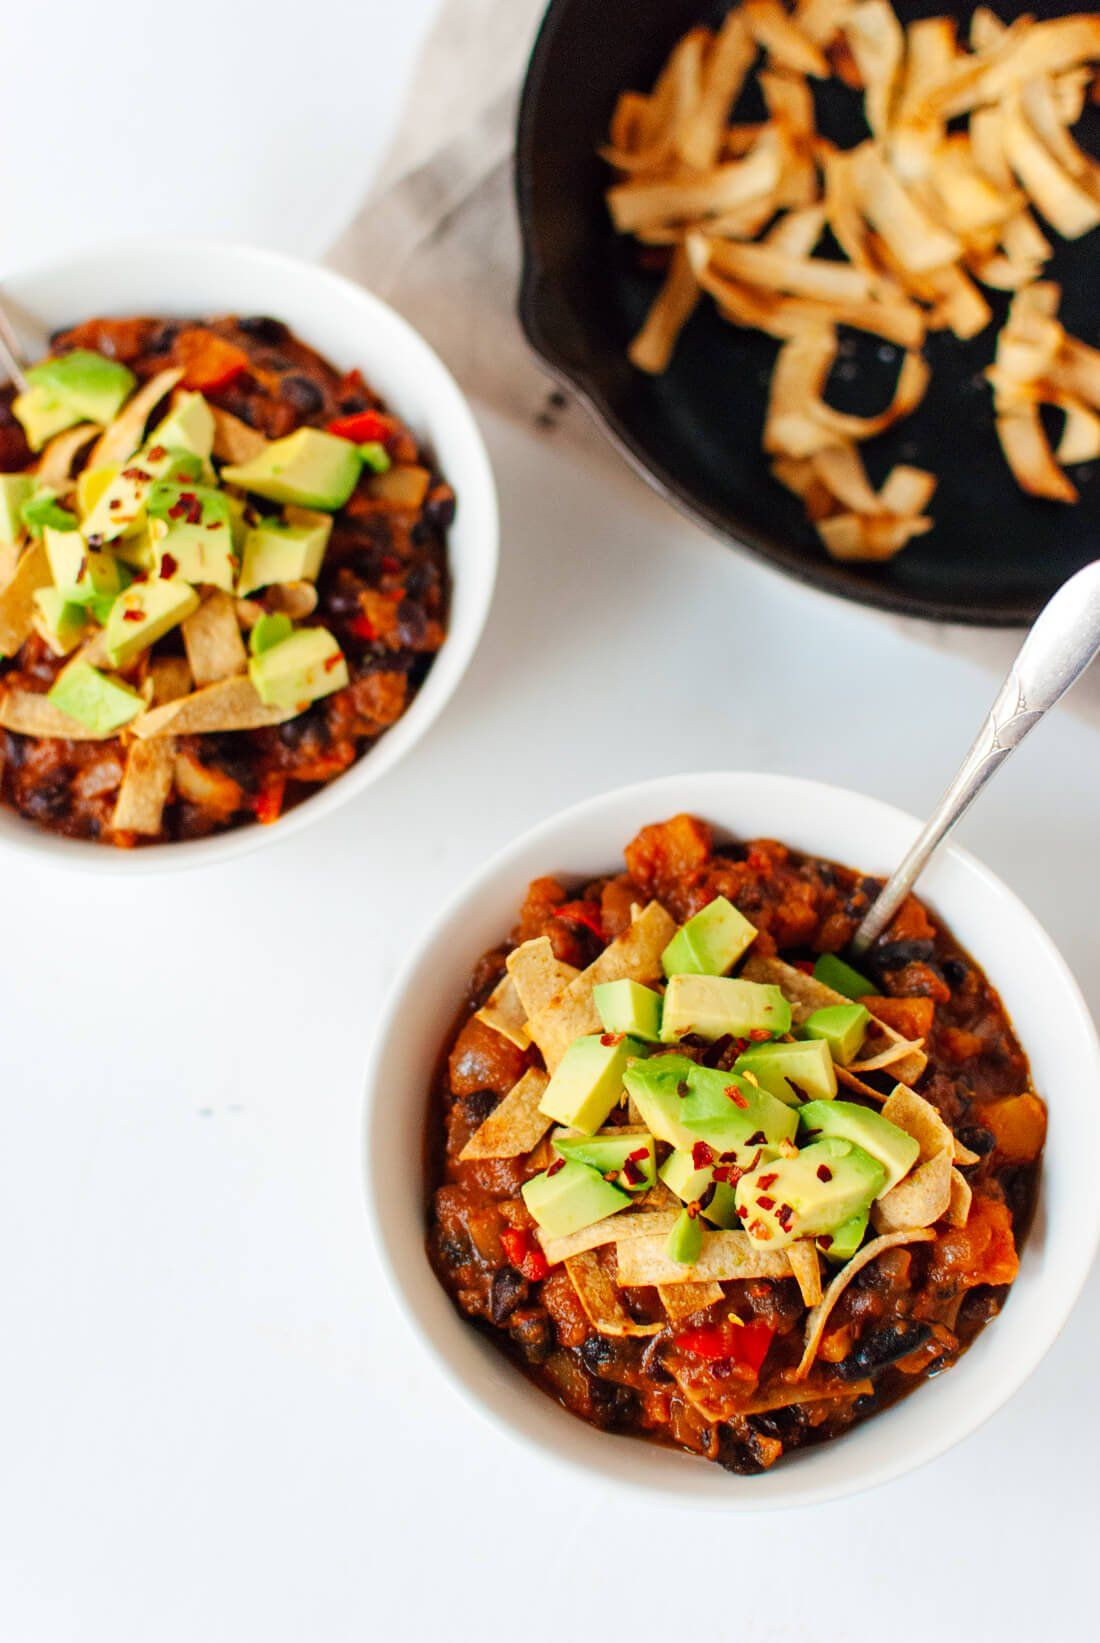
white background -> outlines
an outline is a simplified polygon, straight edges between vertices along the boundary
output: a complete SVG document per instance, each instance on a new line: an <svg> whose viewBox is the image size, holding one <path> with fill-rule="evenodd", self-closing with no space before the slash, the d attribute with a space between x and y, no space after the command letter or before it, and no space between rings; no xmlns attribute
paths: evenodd
<svg viewBox="0 0 1100 1643"><path fill-rule="evenodd" d="M834 1508L753 1519L624 1506L564 1480L480 1424L427 1364L391 1307L365 1233L358 1153L361 1065L384 985L442 894L517 830L581 795L655 772L720 765L797 772L860 787L918 812L928 809L987 704L993 680L965 659L943 659L872 614L812 595L700 537L623 471L609 482L486 420L504 502L504 567L488 638L451 710L399 772L328 823L228 868L130 885L1 865L4 909L0 964L0 1635L17 1643L330 1643L382 1637L553 1640L647 1633L842 1643L1086 1635L1095 1612L1100 1284L1094 1279L1061 1342L1015 1402L968 1443L916 1476ZM435 0L145 6L58 0L50 7L5 8L0 259L12 263L126 229L188 229L319 254L361 197ZM1063 711L1014 759L963 831L966 842L1030 902L1100 1006L1096 929L1100 735Z"/></svg>

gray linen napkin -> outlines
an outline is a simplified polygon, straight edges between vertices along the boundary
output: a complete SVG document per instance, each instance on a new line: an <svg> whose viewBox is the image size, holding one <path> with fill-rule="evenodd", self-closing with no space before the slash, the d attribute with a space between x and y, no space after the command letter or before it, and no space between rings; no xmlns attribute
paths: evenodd
<svg viewBox="0 0 1100 1643"><path fill-rule="evenodd" d="M398 131L370 194L325 261L373 290L406 316L437 350L467 393L539 433L552 428L555 441L574 441L599 450L608 463L623 460L578 403L564 404L524 339L514 311L521 255L512 192L512 148L518 100L526 64L547 0L446 0L417 67ZM1021 633L912 621L868 612L868 620L892 620L934 648L967 656L1003 676L1019 645ZM1100 725L1100 666L1067 699L1077 713Z"/></svg>

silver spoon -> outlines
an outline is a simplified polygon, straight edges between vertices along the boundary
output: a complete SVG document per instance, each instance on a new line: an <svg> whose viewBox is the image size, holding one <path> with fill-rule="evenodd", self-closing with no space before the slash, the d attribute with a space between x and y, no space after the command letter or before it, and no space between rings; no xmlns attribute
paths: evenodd
<svg viewBox="0 0 1100 1643"><path fill-rule="evenodd" d="M0 365L22 393L28 389L28 383L23 369L24 363L19 342L14 328L1 303L0 306Z"/></svg>
<svg viewBox="0 0 1100 1643"><path fill-rule="evenodd" d="M850 945L854 955L862 955L888 925L929 860L1003 762L1087 668L1100 650L1100 559L1073 575L1043 608L1027 636L974 743L936 809L864 917Z"/></svg>

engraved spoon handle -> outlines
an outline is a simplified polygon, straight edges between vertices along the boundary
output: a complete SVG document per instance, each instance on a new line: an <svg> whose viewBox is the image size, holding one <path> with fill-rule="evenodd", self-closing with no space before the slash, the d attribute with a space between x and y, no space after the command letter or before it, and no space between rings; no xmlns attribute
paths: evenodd
<svg viewBox="0 0 1100 1643"><path fill-rule="evenodd" d="M853 953L862 955L887 926L936 849L949 834L1002 763L1085 670L1100 650L1100 559L1083 568L1067 581L1045 606L1029 632L971 748L936 809L862 921L851 943Z"/></svg>
<svg viewBox="0 0 1100 1643"><path fill-rule="evenodd" d="M24 363L16 331L2 305L0 303L0 366L20 391L25 392L28 386L23 367Z"/></svg>

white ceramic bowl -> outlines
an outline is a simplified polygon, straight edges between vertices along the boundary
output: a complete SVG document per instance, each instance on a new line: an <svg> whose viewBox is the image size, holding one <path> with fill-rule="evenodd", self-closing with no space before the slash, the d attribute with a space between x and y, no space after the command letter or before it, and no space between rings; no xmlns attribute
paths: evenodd
<svg viewBox="0 0 1100 1643"><path fill-rule="evenodd" d="M224 244L158 238L111 243L5 276L4 297L30 347L37 335L97 315L153 314L202 316L215 313L268 314L284 321L298 336L342 369L355 367L433 451L459 502L449 541L453 588L448 637L409 710L362 759L271 826L250 825L204 840L171 842L124 852L98 843L62 839L0 806L0 846L26 851L59 865L129 874L209 864L287 837L364 791L397 763L421 737L455 692L477 646L491 602L498 556L498 505L488 456L470 408L453 378L427 343L391 308L363 289L329 271L270 252Z"/></svg>
<svg viewBox="0 0 1100 1643"><path fill-rule="evenodd" d="M948 846L927 871L920 890L998 986L1031 1063L1035 1085L1049 1103L1051 1119L1038 1210L1007 1305L954 1368L837 1441L794 1454L765 1476L736 1477L701 1459L593 1429L556 1405L457 1313L426 1261L422 1141L427 1097L442 1041L478 955L506 937L529 879L548 872L579 880L620 868L623 848L642 825L686 809L738 837L774 836L797 848L881 875L893 867L918 830L916 820L876 800L819 783L764 774L706 774L658 779L592 799L539 826L494 859L450 902L406 964L386 1004L368 1070L365 1145L368 1208L395 1297L437 1365L491 1424L602 1485L619 1484L641 1495L725 1509L756 1510L819 1502L886 1481L931 1459L975 1430L1021 1385L1056 1338L1082 1288L1100 1236L1100 1202L1093 1177L1100 1140L1100 1044L1077 985L1044 931L1013 893L965 851ZM470 1446L495 1440L488 1427L473 1428Z"/></svg>

